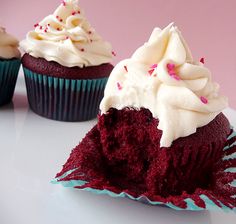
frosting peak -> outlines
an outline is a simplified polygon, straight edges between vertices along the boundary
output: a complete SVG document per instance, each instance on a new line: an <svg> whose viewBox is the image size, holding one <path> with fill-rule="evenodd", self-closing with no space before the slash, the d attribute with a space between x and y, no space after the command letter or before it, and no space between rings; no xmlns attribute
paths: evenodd
<svg viewBox="0 0 236 224"><path fill-rule="evenodd" d="M206 125L216 117L227 105L227 99L218 94L219 86L211 81L211 72L200 62L195 62L189 49L178 28L172 24L163 29L155 28L151 35L149 41L139 48L136 51L131 58L120 62L115 68L111 74L106 87L104 97L100 105L101 112L106 113L112 107L119 109L127 107L133 107L137 109L143 107L149 109L152 113L154 117L159 119L158 129L163 131L160 143L160 147L170 147L174 140L195 133L197 128Z"/></svg>
<svg viewBox="0 0 236 224"><path fill-rule="evenodd" d="M19 58L20 56L20 51L18 49L18 40L14 37L6 32L5 28L1 27L0 28L0 58L5 59Z"/></svg>
<svg viewBox="0 0 236 224"><path fill-rule="evenodd" d="M64 66L70 67L77 66L81 67L88 66L94 66L111 62L112 58L112 52L111 45L107 42L103 41L102 39L91 26L85 17L83 12L80 7L78 0L66 0L57 8L53 14L46 17L39 23L35 25L35 30L28 33L26 39L21 42L21 46L25 52L35 57L42 57L49 61L55 61Z"/></svg>

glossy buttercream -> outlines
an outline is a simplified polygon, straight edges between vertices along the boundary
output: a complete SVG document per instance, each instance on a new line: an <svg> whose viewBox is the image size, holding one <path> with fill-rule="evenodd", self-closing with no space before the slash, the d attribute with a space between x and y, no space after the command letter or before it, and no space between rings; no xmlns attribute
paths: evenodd
<svg viewBox="0 0 236 224"><path fill-rule="evenodd" d="M78 0L66 0L57 8L53 14L46 17L42 21L35 25L35 30L29 32L25 40L20 43L22 49L27 53L37 58L43 58L49 61L55 61L64 66L69 67L77 66L81 67L90 66L95 66L111 62L112 56L112 49L110 44L102 39L91 26L85 17L83 12L80 7Z"/></svg>
<svg viewBox="0 0 236 224"><path fill-rule="evenodd" d="M131 58L120 62L114 69L110 76L105 90L105 94L100 106L101 113L106 113L111 108L122 109L126 107L131 107L137 109L143 107L149 109L152 113L154 117L159 119L159 124L157 128L163 131L160 143L160 147L170 147L173 141L181 137L188 136L196 132L197 128L206 125L214 119L227 105L227 98L218 95L219 85L213 82L210 71L206 68L202 62L195 62L189 49L178 28L172 24L163 29L155 28L149 40L133 54Z"/></svg>

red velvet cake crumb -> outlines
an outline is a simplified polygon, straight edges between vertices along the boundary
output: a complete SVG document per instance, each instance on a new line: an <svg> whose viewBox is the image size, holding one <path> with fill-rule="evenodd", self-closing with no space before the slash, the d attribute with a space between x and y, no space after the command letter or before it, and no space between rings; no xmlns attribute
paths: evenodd
<svg viewBox="0 0 236 224"><path fill-rule="evenodd" d="M163 132L157 129L158 124L158 120L154 118L149 110L143 108L139 110L128 108L121 110L111 108L106 115L99 116L98 124L91 130L77 147L73 150L69 159L57 177L72 169L77 168L77 170L61 180L84 180L89 182L83 187L92 187L98 189L107 189L112 188L113 192L119 192L123 191L128 192L135 197L145 195L154 200L160 199L157 197L168 198L168 201L175 200L175 195L188 194L192 194L200 189L206 193L210 190L215 188L216 181L216 176L221 174L216 174L217 167L223 156L223 147L225 146L227 137L230 133L230 126L226 117L221 113L211 122L207 125L197 129L196 133L184 138L180 138L174 142L170 148L160 148L160 139ZM227 175L227 178L217 178L222 182L219 186L232 179L233 181L233 176ZM204 206L201 202L201 198L197 200L200 207ZM222 193L224 189L218 187L216 190Z"/></svg>

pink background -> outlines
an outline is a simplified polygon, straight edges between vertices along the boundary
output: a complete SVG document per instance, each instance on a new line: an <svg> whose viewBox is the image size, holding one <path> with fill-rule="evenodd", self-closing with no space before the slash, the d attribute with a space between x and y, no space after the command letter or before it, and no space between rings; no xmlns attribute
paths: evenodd
<svg viewBox="0 0 236 224"><path fill-rule="evenodd" d="M205 57L206 65L213 73L213 79L221 85L221 92L229 97L229 102L231 107L236 108L236 97L234 96L236 87L236 19L236 0L230 0L223 1L209 0L141 0L137 1L131 0L81 0L80 3L93 27L107 40L112 43L114 49L117 53L114 63L130 56L134 50L147 40L153 28L156 26L163 28L173 20L182 32L190 47L195 59ZM6 0L0 0L0 25L7 27L8 31L16 36L20 39L24 38L27 31L33 29L33 25L39 21L45 16L53 12L60 2L59 0L42 0L38 1L26 0L16 0L12 1Z"/></svg>

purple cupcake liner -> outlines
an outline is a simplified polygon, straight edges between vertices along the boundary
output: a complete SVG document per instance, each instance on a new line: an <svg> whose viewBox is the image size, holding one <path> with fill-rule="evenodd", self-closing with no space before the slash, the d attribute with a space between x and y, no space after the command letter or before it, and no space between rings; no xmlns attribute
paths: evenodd
<svg viewBox="0 0 236 224"><path fill-rule="evenodd" d="M24 72L27 91L27 95L30 107L35 113L44 117L55 120L64 121L84 121L92 119L96 117L98 113L99 109L99 105L104 93L105 86L108 78L80 80L58 78L46 75L38 74L33 72L26 68L24 68Z"/></svg>

